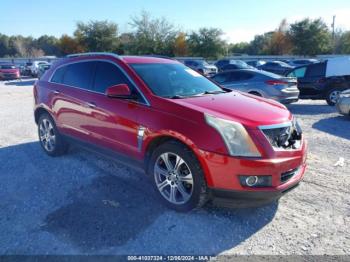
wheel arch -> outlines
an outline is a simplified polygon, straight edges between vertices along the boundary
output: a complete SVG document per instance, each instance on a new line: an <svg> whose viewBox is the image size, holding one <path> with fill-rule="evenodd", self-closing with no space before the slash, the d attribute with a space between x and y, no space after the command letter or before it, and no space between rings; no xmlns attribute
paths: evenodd
<svg viewBox="0 0 350 262"><path fill-rule="evenodd" d="M209 170L203 158L204 158L203 152L189 139L180 134L172 132L170 133L166 132L158 135L147 138L147 142L144 149L144 166L147 174L148 172L148 167L149 161L154 150L162 144L171 141L175 141L185 146L194 154L202 168L204 175L204 179L209 187L212 183L209 173Z"/></svg>
<svg viewBox="0 0 350 262"><path fill-rule="evenodd" d="M38 124L39 119L42 114L45 113L49 114L52 118L52 115L50 111L44 107L42 106L38 107L37 107L34 112L34 115L35 123Z"/></svg>

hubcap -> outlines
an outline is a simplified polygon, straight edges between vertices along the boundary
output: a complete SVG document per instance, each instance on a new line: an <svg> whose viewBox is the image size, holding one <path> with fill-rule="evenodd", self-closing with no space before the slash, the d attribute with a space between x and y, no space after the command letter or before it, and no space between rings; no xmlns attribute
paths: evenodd
<svg viewBox="0 0 350 262"><path fill-rule="evenodd" d="M40 124L39 127L39 137L42 144L46 151L52 152L55 148L56 139L53 126L51 122L47 119L43 119Z"/></svg>
<svg viewBox="0 0 350 262"><path fill-rule="evenodd" d="M174 204L183 204L187 202L190 198L192 194L193 190L193 177L190 169L185 161L181 157L176 154L168 152L163 154L159 156L155 164L154 169L155 182L162 196L168 201Z"/></svg>
<svg viewBox="0 0 350 262"><path fill-rule="evenodd" d="M330 93L330 96L329 96L332 103L336 103L339 95L340 93L340 91L334 91Z"/></svg>

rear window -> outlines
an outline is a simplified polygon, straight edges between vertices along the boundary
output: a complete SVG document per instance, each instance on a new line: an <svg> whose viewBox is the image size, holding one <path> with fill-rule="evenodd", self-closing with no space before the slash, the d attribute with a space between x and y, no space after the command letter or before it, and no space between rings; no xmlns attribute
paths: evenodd
<svg viewBox="0 0 350 262"><path fill-rule="evenodd" d="M57 69L51 79L51 82L56 83L62 83L63 81L63 77L66 67L64 66L65 67L61 67Z"/></svg>

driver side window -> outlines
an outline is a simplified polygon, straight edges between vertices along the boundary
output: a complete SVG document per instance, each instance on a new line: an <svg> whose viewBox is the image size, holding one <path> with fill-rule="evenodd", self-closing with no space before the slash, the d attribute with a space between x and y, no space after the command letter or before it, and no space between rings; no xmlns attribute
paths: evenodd
<svg viewBox="0 0 350 262"><path fill-rule="evenodd" d="M298 68L289 73L287 76L290 77L303 78L305 76L306 68L307 67L300 67L302 68Z"/></svg>

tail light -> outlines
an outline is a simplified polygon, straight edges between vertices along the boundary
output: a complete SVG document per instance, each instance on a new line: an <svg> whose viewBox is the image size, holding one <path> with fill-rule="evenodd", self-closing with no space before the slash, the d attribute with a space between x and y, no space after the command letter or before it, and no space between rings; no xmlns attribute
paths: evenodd
<svg viewBox="0 0 350 262"><path fill-rule="evenodd" d="M287 82L280 80L269 80L265 81L266 84L271 85L288 85L288 82Z"/></svg>

